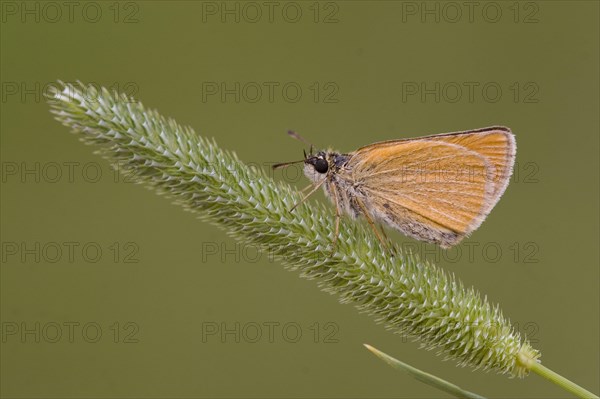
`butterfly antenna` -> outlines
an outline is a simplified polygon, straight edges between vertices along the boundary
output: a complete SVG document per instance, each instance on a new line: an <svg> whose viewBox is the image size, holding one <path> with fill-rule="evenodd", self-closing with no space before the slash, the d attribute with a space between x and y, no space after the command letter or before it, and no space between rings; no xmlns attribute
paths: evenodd
<svg viewBox="0 0 600 399"><path fill-rule="evenodd" d="M272 168L273 170L289 166L290 165L302 162L304 162L304 158L303 160L293 161L289 162L279 163L272 165Z"/></svg>
<svg viewBox="0 0 600 399"><path fill-rule="evenodd" d="M292 137L306 144L311 146L311 149L313 145L300 135L296 132L292 130L288 130L287 134Z"/></svg>
<svg viewBox="0 0 600 399"><path fill-rule="evenodd" d="M304 155L304 159L303 160L274 164L272 167L273 170L288 166L294 164L302 162L304 162L308 157L305 150L303 150ZM297 133L295 131L289 130L287 134L296 139L303 142L304 143L310 145L310 155L312 155L314 146L301 136Z"/></svg>

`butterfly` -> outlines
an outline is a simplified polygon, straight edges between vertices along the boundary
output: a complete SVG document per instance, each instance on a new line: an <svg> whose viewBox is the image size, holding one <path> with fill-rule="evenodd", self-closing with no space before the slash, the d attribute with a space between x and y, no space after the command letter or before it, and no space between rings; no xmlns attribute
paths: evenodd
<svg viewBox="0 0 600 399"><path fill-rule="evenodd" d="M410 237L447 248L455 245L479 227L505 191L511 177L516 153L516 144L514 136L509 128L496 126L473 130L378 142L344 154L329 149L312 153L313 145L302 161L275 164L274 169L300 162L304 162L304 173L312 183L308 188L313 188L294 208L321 187L335 205L336 213L334 247L339 233L339 223L342 212L354 218L364 216L380 241L385 244L385 232L376 228L377 221L397 230ZM305 142L297 133L290 131L289 135Z"/></svg>

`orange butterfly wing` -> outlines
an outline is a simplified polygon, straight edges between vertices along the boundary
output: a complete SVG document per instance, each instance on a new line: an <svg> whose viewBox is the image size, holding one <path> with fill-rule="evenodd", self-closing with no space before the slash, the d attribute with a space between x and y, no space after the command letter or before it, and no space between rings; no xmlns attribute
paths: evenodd
<svg viewBox="0 0 600 399"><path fill-rule="evenodd" d="M495 173L493 177L494 186L494 192L490 202L491 205L488 211L493 208L506 189L512 174L516 152L516 143L514 137L509 128L503 127L492 127L469 132L462 132L445 134L430 136L429 139L434 139L459 145L467 148L481 155L489 161L495 167Z"/></svg>
<svg viewBox="0 0 600 399"><path fill-rule="evenodd" d="M361 148L353 153L346 166L354 185L364 192L365 207L374 218L382 220L409 236L446 247L456 244L479 226L504 192L512 171L515 150L514 137L506 128L488 128L483 130L429 136L416 139L397 140L377 143Z"/></svg>

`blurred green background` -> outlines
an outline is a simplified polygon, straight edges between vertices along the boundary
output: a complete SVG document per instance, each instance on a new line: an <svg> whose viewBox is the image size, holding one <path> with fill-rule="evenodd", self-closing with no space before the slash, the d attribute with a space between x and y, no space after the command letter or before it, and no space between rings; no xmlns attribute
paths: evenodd
<svg viewBox="0 0 600 399"><path fill-rule="evenodd" d="M269 163L299 159L304 145L285 136L286 129L295 129L317 145L347 152L376 141L498 125L511 126L517 137L517 165L511 185L485 223L457 249L443 251L391 232L392 237L453 272L501 307L510 319L541 351L546 365L598 394L599 364L599 28L599 4L594 1L484 2L306 1L265 3L172 1L94 2L1 2L1 151L2 163L1 226L1 395L10 398L73 397L320 397L447 397L439 392L389 368L361 346L366 342L400 359L488 397L566 398L567 394L534 374L523 380L461 368L374 323L372 319L319 290L315 282L301 279L251 247L243 246L160 197L116 175L111 166L52 119L42 94L58 79L102 85L124 91L236 152L242 160L268 168ZM295 169L274 175L302 189L308 182Z"/></svg>

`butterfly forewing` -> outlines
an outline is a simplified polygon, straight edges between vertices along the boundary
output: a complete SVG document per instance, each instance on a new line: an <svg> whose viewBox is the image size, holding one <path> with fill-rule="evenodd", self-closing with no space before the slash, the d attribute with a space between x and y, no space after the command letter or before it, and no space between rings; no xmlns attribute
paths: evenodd
<svg viewBox="0 0 600 399"><path fill-rule="evenodd" d="M514 140L511 133L505 128L489 128L484 130L437 135L414 139L389 141L366 146L353 153L346 167L347 178L353 181L358 190L362 190L371 216L384 221L406 234L418 239L436 243L445 247L456 244L465 236L477 228L502 194L510 177L514 160Z"/></svg>
<svg viewBox="0 0 600 399"><path fill-rule="evenodd" d="M508 128L502 127L493 127L470 132L464 132L445 134L434 136L428 138L460 145L478 153L487 159L495 168L495 173L493 178L494 186L494 192L490 202L490 206L489 211L495 205L504 192L507 186L512 173L515 158L516 146L514 137Z"/></svg>

